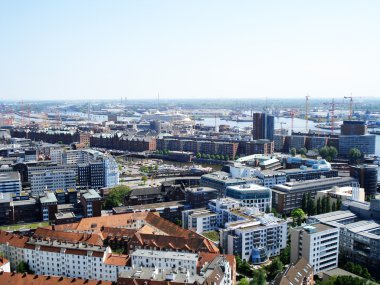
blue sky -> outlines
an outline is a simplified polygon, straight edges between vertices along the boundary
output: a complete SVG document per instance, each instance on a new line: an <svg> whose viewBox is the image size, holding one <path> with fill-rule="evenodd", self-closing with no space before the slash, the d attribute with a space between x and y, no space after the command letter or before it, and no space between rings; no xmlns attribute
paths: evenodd
<svg viewBox="0 0 380 285"><path fill-rule="evenodd" d="M327 97L341 98L351 93L358 97L380 97L380 1L321 0L315 1L300 0L256 1L162 1L158 0L146 1L82 1L21 1L0 1L0 99L32 100L43 99L117 99L126 97L130 99L156 98L158 91L161 98L240 98L303 97L308 93L314 98Z"/></svg>

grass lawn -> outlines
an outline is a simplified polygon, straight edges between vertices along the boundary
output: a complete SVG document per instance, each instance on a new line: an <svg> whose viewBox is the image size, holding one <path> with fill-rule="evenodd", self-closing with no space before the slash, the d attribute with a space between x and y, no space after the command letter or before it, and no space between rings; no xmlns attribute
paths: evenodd
<svg viewBox="0 0 380 285"><path fill-rule="evenodd" d="M216 231L211 231L207 232L203 232L202 235L213 241L218 242L219 242L219 233Z"/></svg>
<svg viewBox="0 0 380 285"><path fill-rule="evenodd" d="M47 222L36 222L38 223L20 224L6 226L2 226L1 225L0 230L9 231L14 231L28 229L35 229L39 227L44 227L49 225L49 223Z"/></svg>

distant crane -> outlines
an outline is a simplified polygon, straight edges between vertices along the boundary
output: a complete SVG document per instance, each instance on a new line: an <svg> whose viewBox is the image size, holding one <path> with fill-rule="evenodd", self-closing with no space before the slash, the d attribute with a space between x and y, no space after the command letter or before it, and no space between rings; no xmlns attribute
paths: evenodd
<svg viewBox="0 0 380 285"><path fill-rule="evenodd" d="M309 113L308 115L309 109L308 111L309 107L309 101L310 95L306 95L305 97L306 99L305 108L305 112L306 128L306 132L308 132L308 123Z"/></svg>
<svg viewBox="0 0 380 285"><path fill-rule="evenodd" d="M283 135L283 125L288 124L285 122L280 122L281 128L281 134L279 135Z"/></svg>
<svg viewBox="0 0 380 285"><path fill-rule="evenodd" d="M349 104L349 120L352 120L353 112L353 98L352 94L349 96L344 96L344 99L350 99Z"/></svg>
<svg viewBox="0 0 380 285"><path fill-rule="evenodd" d="M290 111L291 121L291 133L293 133L294 129L294 121L295 111L293 110Z"/></svg>
<svg viewBox="0 0 380 285"><path fill-rule="evenodd" d="M324 105L327 105L331 107L330 111L329 109L331 116L331 134L334 134L335 122L335 114L336 106L342 104L340 103L336 103L334 99L334 97L331 102L325 102Z"/></svg>

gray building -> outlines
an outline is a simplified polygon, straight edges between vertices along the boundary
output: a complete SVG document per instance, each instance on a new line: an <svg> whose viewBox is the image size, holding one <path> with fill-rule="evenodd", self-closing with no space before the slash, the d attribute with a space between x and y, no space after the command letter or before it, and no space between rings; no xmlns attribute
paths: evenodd
<svg viewBox="0 0 380 285"><path fill-rule="evenodd" d="M17 172L12 171L10 172L0 172L0 193L10 193L16 195L14 196L19 196L22 189L20 174Z"/></svg>
<svg viewBox="0 0 380 285"><path fill-rule="evenodd" d="M341 135L339 141L339 155L347 157L349 154L350 149L355 148L359 149L362 154L365 155L374 155L375 153L375 143L376 135L367 134L365 135Z"/></svg>

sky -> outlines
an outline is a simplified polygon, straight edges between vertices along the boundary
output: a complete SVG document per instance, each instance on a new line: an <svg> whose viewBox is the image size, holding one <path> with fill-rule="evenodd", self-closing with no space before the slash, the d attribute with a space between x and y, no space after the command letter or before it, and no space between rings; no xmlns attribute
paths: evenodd
<svg viewBox="0 0 380 285"><path fill-rule="evenodd" d="M308 94L313 98L341 98L350 94L357 97L380 97L380 1L376 0L309 0L258 0L240 1L206 0L177 1L156 0L112 1L83 0L47 1L13 0L0 2L0 100L61 100L120 99L148 99L153 98L172 99L303 98Z"/></svg>

